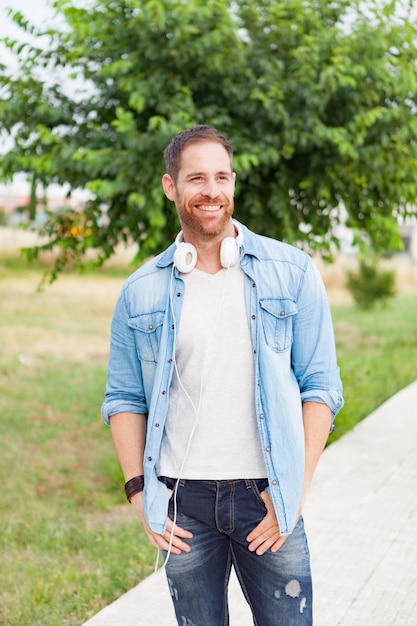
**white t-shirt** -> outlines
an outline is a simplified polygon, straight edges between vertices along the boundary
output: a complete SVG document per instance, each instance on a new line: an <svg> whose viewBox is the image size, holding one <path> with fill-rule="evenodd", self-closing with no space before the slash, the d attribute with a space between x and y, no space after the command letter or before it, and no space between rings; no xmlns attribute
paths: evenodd
<svg viewBox="0 0 417 626"><path fill-rule="evenodd" d="M228 270L224 269L213 275L195 269L182 276L185 283L185 296L177 338L176 367L170 389L169 407L158 466L158 474L175 478L220 480L246 478L262 478L267 475L257 427L254 397L254 355L249 330L244 297L244 273L237 263Z"/></svg>

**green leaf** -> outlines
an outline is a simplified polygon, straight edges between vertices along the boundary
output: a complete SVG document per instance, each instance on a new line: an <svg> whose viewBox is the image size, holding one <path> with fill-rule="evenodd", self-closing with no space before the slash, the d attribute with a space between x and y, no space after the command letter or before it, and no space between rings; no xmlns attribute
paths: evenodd
<svg viewBox="0 0 417 626"><path fill-rule="evenodd" d="M5 39L5 44L15 57L19 68L12 73L0 65L0 134L12 146L0 155L0 176L5 180L22 171L46 186L51 183L66 184L70 195L80 188L91 191L86 209L95 227L81 230L76 237L60 237L53 222L46 232L49 246L60 245L63 251L56 272L93 247L101 258L109 257L120 241L139 241L138 261L160 251L171 242L179 226L174 206L162 195L161 178L164 172L163 150L176 133L196 123L212 124L227 135L234 145L236 177L236 216L255 230L325 254L336 242L338 224L344 219L338 207L345 206L349 226L376 248L395 248L399 242L394 226L398 218L417 213L417 124L416 23L399 0L363 2L342 0L249 0L146 0L91 0L86 9L73 0L56 0L52 3L60 18L55 28L48 25L48 46L43 32L32 27L21 12L9 11L10 19L33 38L31 44Z"/></svg>

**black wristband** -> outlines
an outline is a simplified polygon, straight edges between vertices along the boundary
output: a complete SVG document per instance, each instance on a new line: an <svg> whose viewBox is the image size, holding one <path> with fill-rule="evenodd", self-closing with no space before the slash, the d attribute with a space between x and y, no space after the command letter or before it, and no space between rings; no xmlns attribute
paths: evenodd
<svg viewBox="0 0 417 626"><path fill-rule="evenodd" d="M132 478L126 482L124 486L127 500L130 502L132 496L141 491L143 491L144 487L144 475L140 475Z"/></svg>

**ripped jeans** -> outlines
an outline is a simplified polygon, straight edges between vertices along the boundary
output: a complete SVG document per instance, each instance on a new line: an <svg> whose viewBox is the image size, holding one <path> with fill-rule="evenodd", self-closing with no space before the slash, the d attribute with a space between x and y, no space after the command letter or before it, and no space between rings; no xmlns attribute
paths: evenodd
<svg viewBox="0 0 417 626"><path fill-rule="evenodd" d="M214 481L180 480L177 492L177 524L193 533L192 539L185 540L191 545L191 553L171 554L165 567L177 621L180 626L229 626L229 616L227 590L231 566L234 566L242 591L251 609L255 626L312 626L312 590L309 552L302 517L293 532L275 554L269 551L260 556L249 551L246 537L262 519L267 511L260 495L269 482L265 479L255 479ZM163 477L163 481L169 488L174 489L175 480ZM170 498L169 517L174 518L173 496Z"/></svg>

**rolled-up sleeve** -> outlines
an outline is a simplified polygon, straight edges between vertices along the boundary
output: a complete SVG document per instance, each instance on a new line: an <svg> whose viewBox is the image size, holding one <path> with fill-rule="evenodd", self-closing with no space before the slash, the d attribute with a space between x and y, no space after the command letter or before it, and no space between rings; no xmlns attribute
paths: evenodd
<svg viewBox="0 0 417 626"><path fill-rule="evenodd" d="M300 287L297 302L298 311L294 321L292 353L291 357L293 370L299 385L302 402L320 402L326 404L331 410L334 418L343 405L343 391L339 368L337 364L334 333L330 309L323 282L319 273L313 262L309 258Z"/></svg>
<svg viewBox="0 0 417 626"><path fill-rule="evenodd" d="M110 349L105 400L102 405L101 412L104 421L109 424L111 416L122 412L127 412L143 414L147 414L148 408L146 400L140 361L137 354L134 332L128 325L129 316L123 290L117 301L111 325L110 344Z"/></svg>

